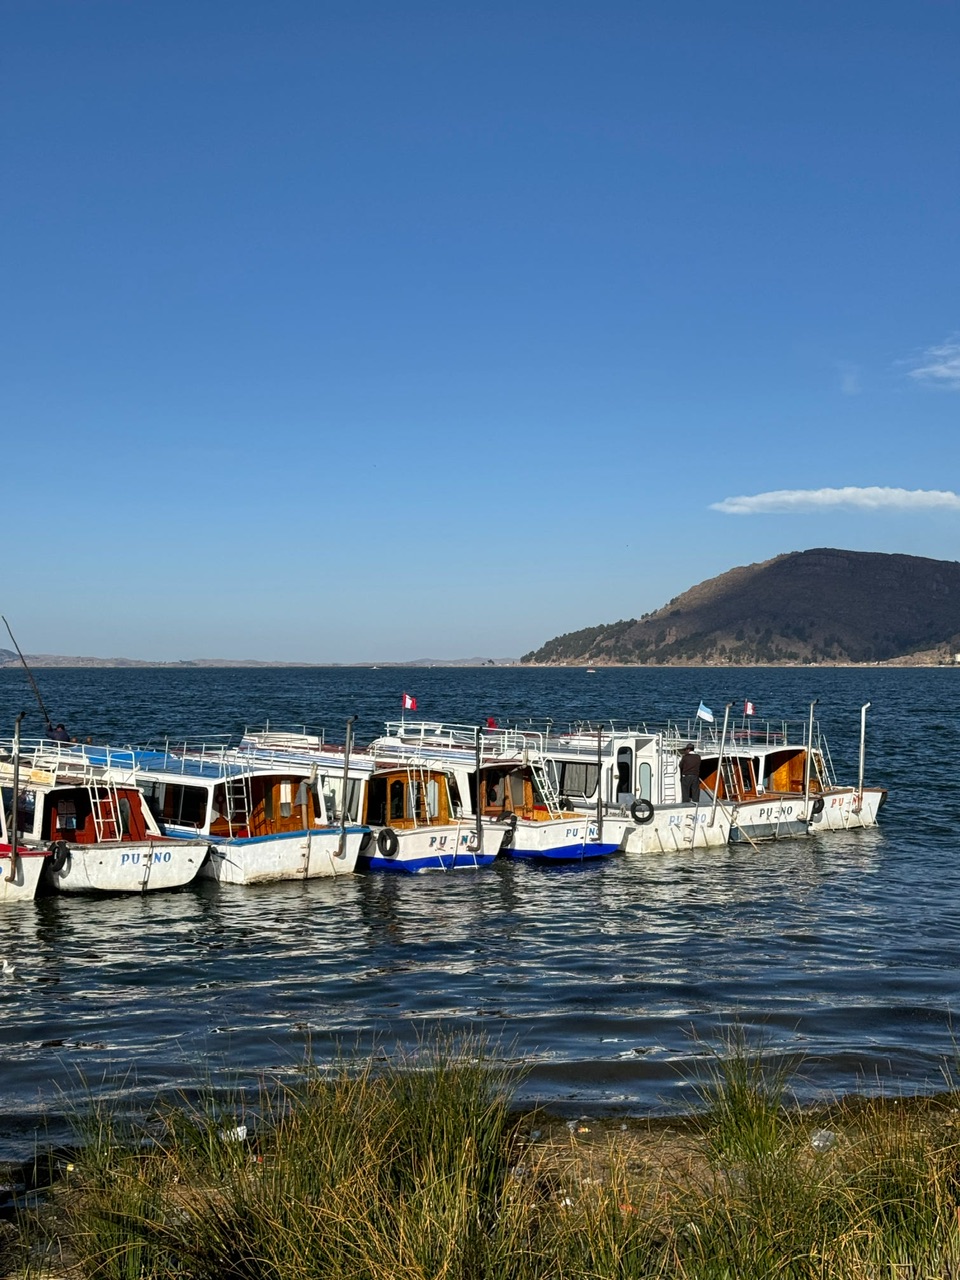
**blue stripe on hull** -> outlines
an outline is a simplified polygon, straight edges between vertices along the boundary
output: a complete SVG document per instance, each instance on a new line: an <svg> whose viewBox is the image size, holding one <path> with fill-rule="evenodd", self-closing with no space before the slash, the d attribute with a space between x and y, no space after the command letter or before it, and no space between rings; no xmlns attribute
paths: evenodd
<svg viewBox="0 0 960 1280"><path fill-rule="evenodd" d="M378 854L358 856L356 867L357 871L377 871L413 874L426 871L472 870L488 866L493 862L496 855L462 853L455 855L451 853L443 854L426 854L405 859L400 857L387 858Z"/></svg>
<svg viewBox="0 0 960 1280"><path fill-rule="evenodd" d="M503 851L502 855L516 860L549 861L580 861L608 856L620 850L619 844L591 842L583 845L561 845L546 849L521 849L510 847Z"/></svg>

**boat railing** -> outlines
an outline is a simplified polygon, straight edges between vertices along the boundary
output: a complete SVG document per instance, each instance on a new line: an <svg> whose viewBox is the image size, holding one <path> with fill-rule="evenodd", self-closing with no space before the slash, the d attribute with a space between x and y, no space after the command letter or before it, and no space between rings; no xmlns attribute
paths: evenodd
<svg viewBox="0 0 960 1280"><path fill-rule="evenodd" d="M444 747L474 748L480 727L475 725L428 721L411 721L402 719L398 721L388 721L385 725L385 737L397 739L408 745L427 744Z"/></svg>
<svg viewBox="0 0 960 1280"><path fill-rule="evenodd" d="M542 752L545 735L539 731L439 722L413 722L401 720L386 722L384 735L374 741L370 747L379 755L400 757L411 751L430 753L440 759L475 757L478 735L482 759L487 760L518 757L532 750Z"/></svg>
<svg viewBox="0 0 960 1280"><path fill-rule="evenodd" d="M818 725L814 737L814 761L819 760L822 774L821 783L826 786L837 786L836 772L826 737L819 730Z"/></svg>
<svg viewBox="0 0 960 1280"><path fill-rule="evenodd" d="M342 769L344 760L344 747L326 743L321 747L307 747L301 748L269 745L261 746L242 742L229 757L230 762L248 770L281 770L290 769L328 771ZM353 748L350 758L350 767L357 772L369 772L374 766L365 749Z"/></svg>
<svg viewBox="0 0 960 1280"><path fill-rule="evenodd" d="M241 742L241 746L248 742L254 745L282 747L289 746L295 749L308 748L319 750L325 746L325 729L303 725L270 726L269 721L262 727L245 727Z"/></svg>
<svg viewBox="0 0 960 1280"><path fill-rule="evenodd" d="M36 738L21 738L19 745L21 777L24 781L46 781L48 785L62 785L66 784L89 785L97 783L136 786L136 770L130 749L113 749L40 737ZM0 754L12 760L13 746L12 740L3 740L0 744Z"/></svg>
<svg viewBox="0 0 960 1280"><path fill-rule="evenodd" d="M748 746L780 746L785 745L806 746L809 728L807 722L773 721L758 722L752 719L738 718L727 725L727 745ZM669 721L664 730L664 744L671 749L691 741L699 752L719 750L723 728L722 721L713 723L688 721L685 724Z"/></svg>

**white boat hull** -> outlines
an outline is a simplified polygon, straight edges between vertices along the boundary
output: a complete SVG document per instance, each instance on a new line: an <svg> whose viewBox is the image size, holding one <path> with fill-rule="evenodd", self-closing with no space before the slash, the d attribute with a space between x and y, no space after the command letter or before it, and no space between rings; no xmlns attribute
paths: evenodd
<svg viewBox="0 0 960 1280"><path fill-rule="evenodd" d="M828 830L844 830L871 827L877 825L878 812L886 796L886 791L881 788L864 788L862 794L854 787L828 788L822 795L824 806L821 812L812 816L811 828L813 832Z"/></svg>
<svg viewBox="0 0 960 1280"><path fill-rule="evenodd" d="M715 813L711 804L691 804L656 805L651 821L641 824L633 824L627 828L623 848L628 853L674 852L683 849L721 847L728 843L731 829L731 811L724 806L717 805Z"/></svg>
<svg viewBox="0 0 960 1280"><path fill-rule="evenodd" d="M56 871L52 859L47 862L47 882L59 893L138 893L179 888L191 882L196 876L207 854L207 841L186 841L174 839L155 839L146 841L121 841L84 845L69 845L65 863Z"/></svg>
<svg viewBox="0 0 960 1280"><path fill-rule="evenodd" d="M10 871L10 845L0 849L0 902L30 901L34 900L46 857L45 851L31 850L21 850L17 857L16 870L12 880L8 878Z"/></svg>
<svg viewBox="0 0 960 1280"><path fill-rule="evenodd" d="M354 871L361 841L368 829L360 827L346 827L341 854L341 830L337 827L257 837L229 838L210 837L210 854L200 873L201 877L222 883L246 885L289 880L302 880L350 874Z"/></svg>
<svg viewBox="0 0 960 1280"><path fill-rule="evenodd" d="M602 840L597 821L582 815L575 817L550 819L543 821L518 819L511 839L502 846L501 854L512 859L540 861L580 861L608 856L620 850L624 831L615 820L608 824L605 820ZM506 835L507 828L505 824L500 827Z"/></svg>
<svg viewBox="0 0 960 1280"><path fill-rule="evenodd" d="M803 795L791 795L771 794L763 797L737 802L732 805L732 820L729 843L747 843L765 840L803 836L809 834L809 823L814 801L812 797L805 801Z"/></svg>
<svg viewBox="0 0 960 1280"><path fill-rule="evenodd" d="M396 852L391 854L384 849L379 832L370 832L359 857L358 870L403 872L410 874L433 870L447 871L476 869L491 864L500 850L503 831L490 823L481 826L481 845L478 849L474 822L399 830L389 829L396 838Z"/></svg>

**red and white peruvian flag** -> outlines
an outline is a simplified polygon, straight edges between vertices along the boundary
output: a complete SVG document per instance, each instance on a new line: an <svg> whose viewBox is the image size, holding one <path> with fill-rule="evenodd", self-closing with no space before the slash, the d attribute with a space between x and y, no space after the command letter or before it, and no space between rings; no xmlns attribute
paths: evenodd
<svg viewBox="0 0 960 1280"><path fill-rule="evenodd" d="M754 704L747 699L744 703L744 710L743 714L746 716L752 716L756 715L756 709Z"/></svg>
<svg viewBox="0 0 960 1280"><path fill-rule="evenodd" d="M415 697L404 692L402 695L402 710L416 710L417 706L416 698Z"/></svg>

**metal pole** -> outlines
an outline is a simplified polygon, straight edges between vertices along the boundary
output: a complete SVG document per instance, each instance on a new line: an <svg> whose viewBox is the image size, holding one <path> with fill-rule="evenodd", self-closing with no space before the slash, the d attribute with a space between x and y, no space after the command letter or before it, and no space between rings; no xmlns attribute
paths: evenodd
<svg viewBox="0 0 960 1280"><path fill-rule="evenodd" d="M481 758L482 754L481 731L479 725L476 730L475 750L476 803L475 808L477 852L478 855L482 853L482 810L481 787Z"/></svg>
<svg viewBox="0 0 960 1280"><path fill-rule="evenodd" d="M602 781L602 729L598 728L597 733L597 760L598 766L597 789L597 808L598 842L602 843L603 837L603 820Z"/></svg>
<svg viewBox="0 0 960 1280"><path fill-rule="evenodd" d="M868 702L861 707L861 717L858 784L858 790L856 812L860 812L862 808L863 789L864 785L865 749L866 714L872 703Z"/></svg>
<svg viewBox="0 0 960 1280"><path fill-rule="evenodd" d="M347 719L344 752L344 763L342 783L341 810L341 826L337 856L344 857L347 819L347 795L349 762L352 742L353 725L357 718L356 714Z"/></svg>
<svg viewBox="0 0 960 1280"><path fill-rule="evenodd" d="M53 725L43 701L33 676L27 664L6 618L0 615L27 675L45 722L47 729L52 731Z"/></svg>
<svg viewBox="0 0 960 1280"><path fill-rule="evenodd" d="M713 802L708 826L713 827L715 823L715 816L719 798L719 792L722 774L722 764L726 742L727 730L732 703L727 703L725 707L724 720L717 765L717 779L713 794Z"/></svg>
<svg viewBox="0 0 960 1280"><path fill-rule="evenodd" d="M25 713L21 711L16 717L13 744L13 754L12 803L10 829L11 850L10 855L10 867L6 879L9 883L16 880L18 865L18 844L19 834L18 829L19 787L20 739L20 726Z"/></svg>
<svg viewBox="0 0 960 1280"><path fill-rule="evenodd" d="M815 699L810 703L808 732L804 776L804 800L805 812L809 801L812 758L812 750L814 723L814 710L820 699Z"/></svg>

